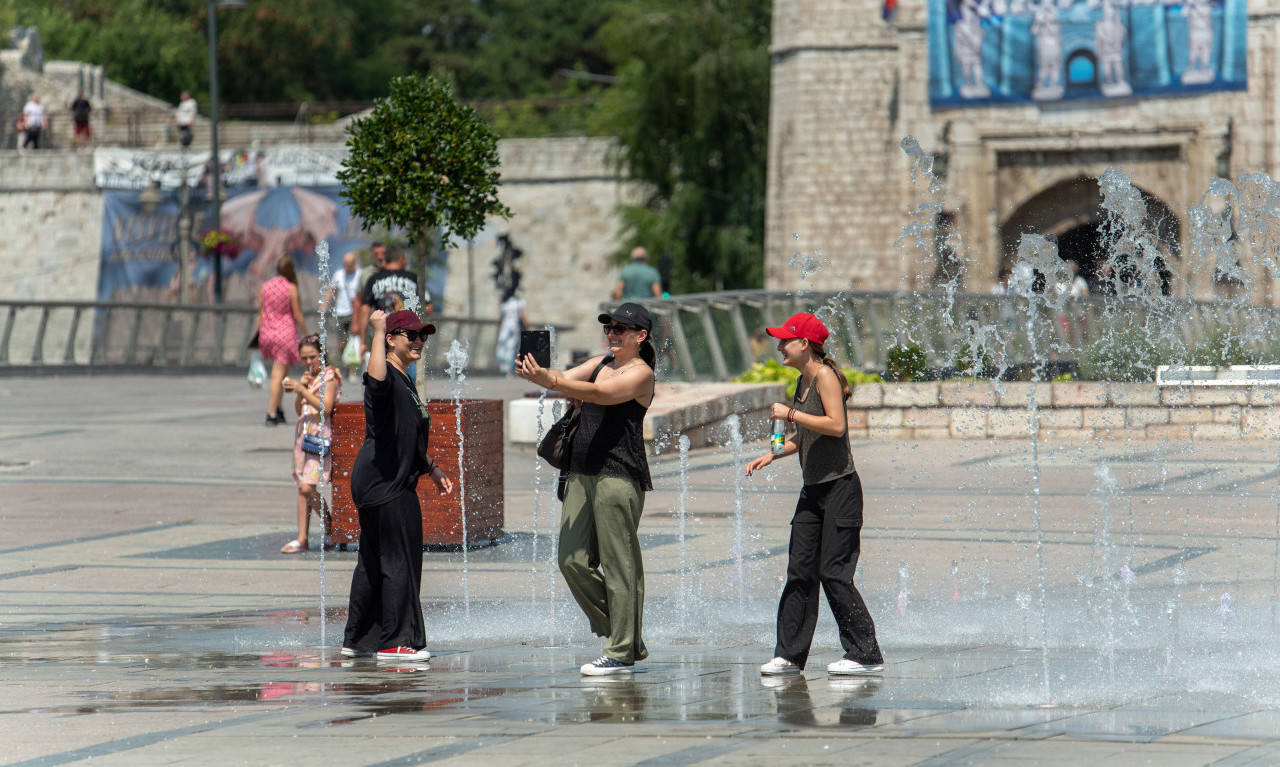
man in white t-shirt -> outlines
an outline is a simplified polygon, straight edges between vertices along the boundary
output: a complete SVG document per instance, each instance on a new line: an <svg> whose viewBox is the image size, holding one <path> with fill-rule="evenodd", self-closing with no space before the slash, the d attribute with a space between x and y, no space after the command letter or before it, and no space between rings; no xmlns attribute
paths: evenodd
<svg viewBox="0 0 1280 767"><path fill-rule="evenodd" d="M352 320L355 303L360 291L361 275L358 265L357 253L353 251L343 255L343 269L332 276L330 283L330 292L336 329L335 342L330 348L336 353L335 358L340 355L352 333ZM359 367L349 369L349 376L353 381Z"/></svg>
<svg viewBox="0 0 1280 767"><path fill-rule="evenodd" d="M193 137L192 127L197 113L197 103L187 90L181 92L180 101L173 118L173 123L178 129L182 146L187 148L192 143Z"/></svg>
<svg viewBox="0 0 1280 767"><path fill-rule="evenodd" d="M22 121L25 134L23 148L38 149L41 132L44 126L44 108L39 102L38 94L33 93L28 101L24 106L22 112Z"/></svg>

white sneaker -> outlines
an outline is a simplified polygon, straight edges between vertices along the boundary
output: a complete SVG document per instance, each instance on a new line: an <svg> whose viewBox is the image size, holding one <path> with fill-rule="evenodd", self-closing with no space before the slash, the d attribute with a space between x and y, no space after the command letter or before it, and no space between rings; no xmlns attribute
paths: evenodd
<svg viewBox="0 0 1280 767"><path fill-rule="evenodd" d="M630 673L634 673L634 663L625 663L603 655L595 661L580 666L580 674L588 676L603 676Z"/></svg>
<svg viewBox="0 0 1280 767"><path fill-rule="evenodd" d="M874 674L882 672L884 667L880 664L865 665L849 659L842 659L828 665L827 670L829 675L839 675L843 676L852 675L861 675Z"/></svg>
<svg viewBox="0 0 1280 767"><path fill-rule="evenodd" d="M760 667L761 674L767 676L790 675L800 674L802 670L799 666L781 657L776 657Z"/></svg>

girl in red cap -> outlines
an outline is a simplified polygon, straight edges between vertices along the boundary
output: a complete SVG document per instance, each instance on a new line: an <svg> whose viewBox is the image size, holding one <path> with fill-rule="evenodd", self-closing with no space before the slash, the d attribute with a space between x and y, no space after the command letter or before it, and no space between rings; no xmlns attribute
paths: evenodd
<svg viewBox="0 0 1280 767"><path fill-rule="evenodd" d="M883 657L876 639L873 621L853 581L860 548L863 503L862 490L848 441L845 401L851 396L850 386L834 360L823 349L830 332L812 314L796 313L781 326L765 329L777 339L783 364L801 371L792 404L772 404L772 417L796 424L796 434L786 442L782 457L798 453L804 483L792 521L786 581L778 609L775 657L760 668L763 676L799 674L805 666L817 620L819 585L824 591L838 626L845 657L827 666L829 675L875 674L883 670ZM747 476L771 464L776 457L768 452L747 465Z"/></svg>

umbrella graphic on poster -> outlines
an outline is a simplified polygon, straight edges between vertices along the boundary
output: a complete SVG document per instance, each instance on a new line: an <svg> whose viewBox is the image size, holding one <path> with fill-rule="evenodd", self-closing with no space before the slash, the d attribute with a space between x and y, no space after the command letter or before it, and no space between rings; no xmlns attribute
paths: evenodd
<svg viewBox="0 0 1280 767"><path fill-rule="evenodd" d="M338 205L328 197L298 187L275 187L237 195L222 206L220 220L221 228L239 235L245 248L256 251L256 256L248 269L249 273L260 278L273 274L276 264L281 256L296 250L312 251L317 243L338 233L337 221Z"/></svg>

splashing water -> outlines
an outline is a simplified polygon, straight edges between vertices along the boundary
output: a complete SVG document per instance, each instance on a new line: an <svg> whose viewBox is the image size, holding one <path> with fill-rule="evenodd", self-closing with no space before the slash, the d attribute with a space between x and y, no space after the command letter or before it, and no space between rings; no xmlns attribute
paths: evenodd
<svg viewBox="0 0 1280 767"><path fill-rule="evenodd" d="M737 578L739 608L745 608L745 590L746 586L745 565L745 500L742 482L744 473L743 466L743 439L740 420L738 414L730 414L725 421L733 456L734 514L733 521L734 538L732 547L735 563Z"/></svg>
<svg viewBox="0 0 1280 767"><path fill-rule="evenodd" d="M319 581L320 601L320 638L321 668L325 666L328 643L326 624L327 595L326 582L326 562L325 551L329 542L331 484L322 472L321 482L317 489L321 504L320 515L322 542L320 549L320 569ZM326 291L322 289L319 304L320 317L319 322L320 351L322 382L319 394L321 401L325 400L328 382L323 379L323 372L328 363L326 314L328 309L328 303L325 299ZM323 240L317 244L315 251L317 270L322 286L330 284L330 256L328 242ZM320 422L321 434L326 432L328 412L321 407Z"/></svg>
<svg viewBox="0 0 1280 767"><path fill-rule="evenodd" d="M461 343L455 338L446 354L451 395L455 408L455 426L458 439L458 463L459 467L457 487L461 512L464 608L464 614L469 620L471 613L471 604L469 592L469 541L467 527L467 500L465 450L465 442L462 429L462 394L465 386L466 376L464 371L469 359L468 344Z"/></svg>

